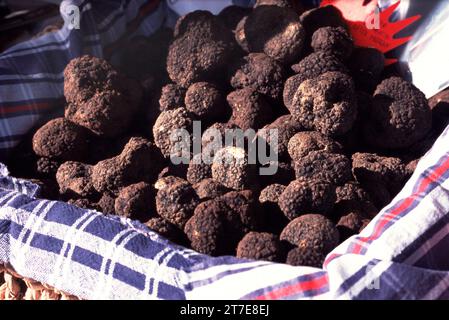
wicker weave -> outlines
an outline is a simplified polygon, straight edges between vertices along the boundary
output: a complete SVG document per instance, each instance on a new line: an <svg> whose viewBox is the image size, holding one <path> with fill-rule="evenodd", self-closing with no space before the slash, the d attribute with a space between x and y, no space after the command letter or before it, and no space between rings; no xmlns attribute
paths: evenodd
<svg viewBox="0 0 449 320"><path fill-rule="evenodd" d="M0 266L0 300L79 300L76 296L66 294L46 284L42 284L31 279L25 278L16 273L12 268L4 266Z"/></svg>

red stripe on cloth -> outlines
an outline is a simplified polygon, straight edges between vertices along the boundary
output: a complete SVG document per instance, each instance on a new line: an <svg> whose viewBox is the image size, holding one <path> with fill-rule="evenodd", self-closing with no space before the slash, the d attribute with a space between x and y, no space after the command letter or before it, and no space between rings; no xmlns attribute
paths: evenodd
<svg viewBox="0 0 449 320"><path fill-rule="evenodd" d="M19 112L35 110L46 110L52 108L54 105L54 103L44 102L40 103L33 103L24 105L20 105L8 107L0 107L0 114L5 115L6 115Z"/></svg>
<svg viewBox="0 0 449 320"><path fill-rule="evenodd" d="M302 292L322 289L328 282L327 273L315 279L301 282L278 289L272 291L254 298L256 300L272 300L294 295Z"/></svg>
<svg viewBox="0 0 449 320"><path fill-rule="evenodd" d="M428 176L424 177L416 192L405 200L400 206L395 209L385 217L383 219L379 224L375 226L375 230L371 236L359 239L358 244L356 244L352 252L353 253L358 254L362 250L363 246L360 242L365 243L377 239L383 231L382 228L389 222L403 211L409 207L416 199L415 198L418 194L424 191L431 183L436 181L442 176L445 171L449 170L449 159L447 159L441 166L435 169L435 171Z"/></svg>

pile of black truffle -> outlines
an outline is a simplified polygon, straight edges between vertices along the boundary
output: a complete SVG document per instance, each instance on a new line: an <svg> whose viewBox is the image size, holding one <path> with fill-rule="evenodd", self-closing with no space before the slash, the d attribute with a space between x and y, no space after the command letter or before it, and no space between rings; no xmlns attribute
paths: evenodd
<svg viewBox="0 0 449 320"><path fill-rule="evenodd" d="M81 207L140 220L168 239L203 253L215 256L226 255L288 263L294 265L321 266L326 255L341 242L360 231L401 189L414 170L417 162L430 147L444 126L432 124L432 111L424 95L415 87L384 68L384 55L375 49L355 47L340 12L332 6L305 11L288 0L259 0L253 10L232 6L225 9L217 16L205 11L196 11L180 18L173 30L162 29L149 38L139 37L129 41L115 66L104 60L89 56L73 59L66 68L64 91L66 102L64 117L51 120L35 132L32 139L32 154L23 146L10 163L11 167L27 169L13 171L14 175L29 178L45 187L43 196L65 201ZM257 168L268 164L251 165L246 161L183 164L175 165L170 162L170 153L175 142L170 137L172 130L181 128L191 132L193 121L201 121L203 132L212 127L224 135L226 129L277 129L279 135L277 153L277 174L259 177ZM238 146L226 146L216 152L213 157L244 158L248 151ZM205 149L211 140L203 133L202 145Z"/></svg>

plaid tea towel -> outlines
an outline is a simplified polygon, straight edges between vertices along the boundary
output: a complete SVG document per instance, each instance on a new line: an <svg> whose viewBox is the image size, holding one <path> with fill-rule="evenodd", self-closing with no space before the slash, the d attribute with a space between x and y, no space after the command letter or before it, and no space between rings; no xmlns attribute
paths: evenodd
<svg viewBox="0 0 449 320"><path fill-rule="evenodd" d="M360 234L350 238L330 253L321 269L239 259L229 256L214 258L177 246L162 238L142 224L115 216L107 216L95 211L81 209L62 202L36 199L37 185L10 176L6 167L0 164L0 264L10 265L21 275L52 286L83 299L424 299L449 298L449 258L445 251L449 244L449 130L446 129L434 146L419 163L415 172L404 188L394 199ZM54 109L62 106L63 85L63 68L73 58L86 53L102 57L106 49L119 39L138 18L139 24L133 34L150 34L176 15L176 6L190 1L182 0L165 2L136 0L110 1L73 1L63 3L77 6L81 12L80 29L70 29L67 24L62 30L15 46L0 55L0 152L4 154L19 141L34 123Z"/></svg>

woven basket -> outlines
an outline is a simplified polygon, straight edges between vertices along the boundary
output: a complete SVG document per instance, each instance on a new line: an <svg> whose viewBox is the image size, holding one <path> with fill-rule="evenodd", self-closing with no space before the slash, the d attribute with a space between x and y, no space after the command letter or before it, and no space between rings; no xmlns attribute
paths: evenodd
<svg viewBox="0 0 449 320"><path fill-rule="evenodd" d="M45 284L42 284L31 279L25 278L18 274L10 267L0 265L0 300L80 300L73 295L69 295Z"/></svg>

